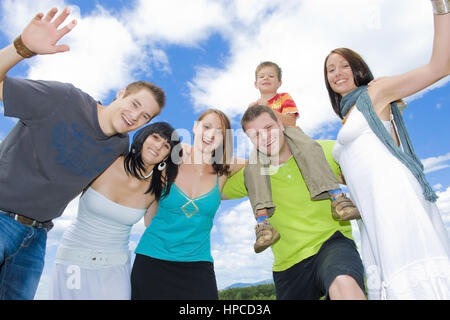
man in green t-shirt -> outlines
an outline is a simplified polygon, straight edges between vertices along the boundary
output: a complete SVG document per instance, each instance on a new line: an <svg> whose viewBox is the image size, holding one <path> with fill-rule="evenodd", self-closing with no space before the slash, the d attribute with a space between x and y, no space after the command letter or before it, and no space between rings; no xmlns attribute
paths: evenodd
<svg viewBox="0 0 450 320"><path fill-rule="evenodd" d="M281 233L281 238L271 246L274 256L273 274L277 299L318 299L324 295L331 299L365 299L362 262L352 237L351 223L335 220L330 216L331 205L329 200L312 201L308 190L283 133L284 128L271 109L265 106L256 105L249 108L244 114L241 122L243 129L258 150L268 156L270 163L270 180L272 188L272 198L276 208L274 213L270 218L270 223ZM248 195L244 180L244 169L242 169L227 180L223 190L224 197L231 199L241 198ZM327 160L335 174L340 170L331 155L333 141L318 141L322 147Z"/></svg>

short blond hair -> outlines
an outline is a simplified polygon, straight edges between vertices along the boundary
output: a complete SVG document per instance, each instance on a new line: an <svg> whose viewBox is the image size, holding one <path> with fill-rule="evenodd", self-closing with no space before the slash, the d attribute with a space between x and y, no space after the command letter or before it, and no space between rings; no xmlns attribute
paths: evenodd
<svg viewBox="0 0 450 320"><path fill-rule="evenodd" d="M255 79L257 79L257 76L261 69L265 67L273 67L277 73L278 79L280 82L282 78L282 71L280 67L275 63L270 61L263 61L265 62L261 62L257 67L255 73Z"/></svg>

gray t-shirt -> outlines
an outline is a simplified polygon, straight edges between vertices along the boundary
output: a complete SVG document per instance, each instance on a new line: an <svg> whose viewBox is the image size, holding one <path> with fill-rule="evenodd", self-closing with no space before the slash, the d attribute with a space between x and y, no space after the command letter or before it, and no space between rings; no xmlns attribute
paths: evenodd
<svg viewBox="0 0 450 320"><path fill-rule="evenodd" d="M127 134L108 137L103 133L98 122L97 103L92 97L70 84L48 81L35 81L6 77L3 84L4 115L20 119L8 135L0 144L0 210L12 212L43 222L60 216L68 203L80 193L88 184L108 167L119 155L128 151L129 138Z"/></svg>

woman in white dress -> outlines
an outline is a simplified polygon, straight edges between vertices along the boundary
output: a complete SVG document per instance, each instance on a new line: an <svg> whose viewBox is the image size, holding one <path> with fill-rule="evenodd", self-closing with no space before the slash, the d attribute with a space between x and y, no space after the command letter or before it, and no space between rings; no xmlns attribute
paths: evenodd
<svg viewBox="0 0 450 320"><path fill-rule="evenodd" d="M425 178L422 165L414 152L400 113L395 101L413 94L436 82L450 73L450 16L448 12L449 0L435 1L433 54L428 64L404 74L379 79L369 84L374 79L367 65L356 52L345 48L334 49L327 57L324 66L325 81L333 108L344 124L338 134L333 154L340 165L348 187L350 195L360 212L362 220L359 224L361 235L361 252L366 273L369 299L450 299L450 249L448 235L435 202L437 197Z"/></svg>
<svg viewBox="0 0 450 320"><path fill-rule="evenodd" d="M141 219L147 211L169 192L178 170L176 150L182 148L173 149L181 142L169 123L161 122L144 127L135 134L129 153L120 157L98 177L90 185L83 193L79 201L78 214L75 221L64 233L56 257L52 278L51 299L60 299L107 300L114 299L131 299L130 271L130 252L128 246L131 227Z"/></svg>

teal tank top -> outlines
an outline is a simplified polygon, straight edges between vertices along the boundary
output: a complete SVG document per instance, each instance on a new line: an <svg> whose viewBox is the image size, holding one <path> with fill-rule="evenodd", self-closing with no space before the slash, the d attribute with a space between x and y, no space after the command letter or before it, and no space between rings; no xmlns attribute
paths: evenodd
<svg viewBox="0 0 450 320"><path fill-rule="evenodd" d="M135 251L136 253L163 260L188 262L199 261L208 261L213 262L210 246L210 234L213 224L214 217L220 205L221 197L217 177L215 186L208 192L196 198L191 198L184 193L174 182L168 195L160 200L157 212L143 234Z"/></svg>

